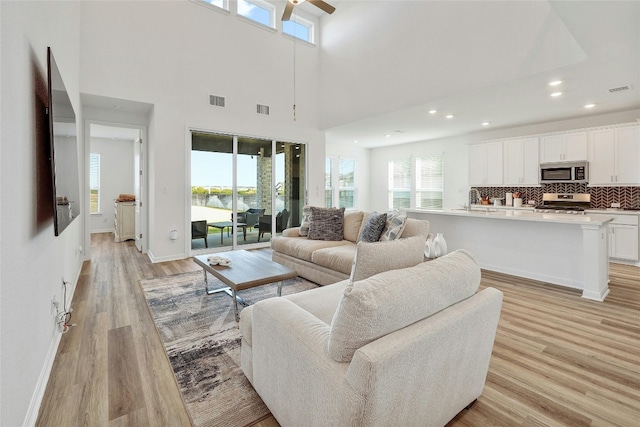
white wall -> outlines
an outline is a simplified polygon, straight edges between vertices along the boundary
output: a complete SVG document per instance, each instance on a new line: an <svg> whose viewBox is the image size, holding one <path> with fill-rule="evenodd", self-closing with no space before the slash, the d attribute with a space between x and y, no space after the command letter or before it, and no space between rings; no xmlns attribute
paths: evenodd
<svg viewBox="0 0 640 427"><path fill-rule="evenodd" d="M81 255L76 250L81 243L85 224L81 215L58 237L54 237L51 180L47 177L46 126L43 108L46 101L47 62L47 45L51 47L80 124L82 118L79 107L79 41L80 3L74 2L1 1L0 5L1 73L0 185L1 190L0 207L1 216L0 229L0 301L0 349L0 426L30 425L34 422L60 336L56 331L51 309L51 296L62 302L62 278L75 285L82 262ZM78 157L82 159L84 151L80 143ZM80 175L84 174L84 165L80 163ZM79 124L78 131L82 139L82 128Z"/></svg>
<svg viewBox="0 0 640 427"><path fill-rule="evenodd" d="M100 177L100 214L91 214L90 227L90 232L105 232L114 230L114 201L120 193L134 194L134 141L118 140L99 138L91 138L91 153L97 153L101 154Z"/></svg>
<svg viewBox="0 0 640 427"><path fill-rule="evenodd" d="M371 172L370 187L370 209L381 211L388 209L388 199L386 190L388 186L388 173L387 162L391 159L431 154L443 153L445 161L444 168L444 209L458 207L466 202L468 198L468 163L467 148L468 144L475 143L486 140L521 136L622 123L635 122L640 116L640 109L568 120L536 124L513 128L487 131L451 138L419 142L388 147L372 149L370 157L371 161L369 167Z"/></svg>
<svg viewBox="0 0 640 427"><path fill-rule="evenodd" d="M81 91L87 93L154 104L149 121L148 149L149 173L149 256L155 261L187 257L190 244L188 225L190 128L257 136L308 144L308 156L323 161L309 163L309 189L324 185L324 134L317 130L318 74L318 49L300 44L295 46L296 90L296 121L293 120L293 72L294 42L277 32L272 32L246 22L232 14L223 14L189 1L144 2L82 2ZM213 107L208 104L210 94L226 97L226 108ZM272 108L269 118L255 114L255 103L267 104ZM323 198L310 191L310 203L322 203ZM178 240L169 240L169 230L176 228L179 233ZM280 16L283 1L276 12Z"/></svg>

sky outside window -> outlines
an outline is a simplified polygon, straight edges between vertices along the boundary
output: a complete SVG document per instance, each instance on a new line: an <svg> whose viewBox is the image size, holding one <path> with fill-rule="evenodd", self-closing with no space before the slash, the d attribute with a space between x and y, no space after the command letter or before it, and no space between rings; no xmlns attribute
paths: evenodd
<svg viewBox="0 0 640 427"><path fill-rule="evenodd" d="M308 42L310 41L309 34L309 28L306 26L296 22L292 20L288 21L283 21L283 32L292 36Z"/></svg>
<svg viewBox="0 0 640 427"><path fill-rule="evenodd" d="M191 185L205 187L209 186L224 187L232 188L232 166L231 155L227 153L219 153L193 150L191 153ZM238 172L237 183L238 187L256 187L257 165L257 156L238 155ZM276 171L276 182L284 182L284 167L278 167Z"/></svg>
<svg viewBox="0 0 640 427"><path fill-rule="evenodd" d="M270 17L270 11L266 9L260 7L244 0L238 0L237 5L237 12L238 14L255 21L266 26L271 26Z"/></svg>

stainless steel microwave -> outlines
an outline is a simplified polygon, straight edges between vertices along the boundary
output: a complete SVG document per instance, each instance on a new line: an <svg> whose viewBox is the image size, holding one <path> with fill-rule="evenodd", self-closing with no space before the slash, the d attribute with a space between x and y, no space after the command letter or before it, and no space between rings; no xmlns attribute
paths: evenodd
<svg viewBox="0 0 640 427"><path fill-rule="evenodd" d="M587 161L576 161L574 162L562 162L544 163L540 164L540 183L588 183L589 175L589 166Z"/></svg>

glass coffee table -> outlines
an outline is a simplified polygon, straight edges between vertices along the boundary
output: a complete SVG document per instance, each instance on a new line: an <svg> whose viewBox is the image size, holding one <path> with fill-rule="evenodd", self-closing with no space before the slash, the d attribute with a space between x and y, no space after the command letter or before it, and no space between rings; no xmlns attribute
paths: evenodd
<svg viewBox="0 0 640 427"><path fill-rule="evenodd" d="M277 296L281 296L282 282L287 279L297 277L297 273L282 265L246 250L218 252L213 254L201 255L193 257L194 262L202 267L204 272L206 294L212 294L220 292L225 292L233 297L236 322L239 320L238 302L247 305L241 298L237 296L237 291L272 283L278 282ZM229 259L232 263L228 266L210 265L208 259L211 255ZM208 289L208 273L212 275L224 283L226 287L214 289Z"/></svg>

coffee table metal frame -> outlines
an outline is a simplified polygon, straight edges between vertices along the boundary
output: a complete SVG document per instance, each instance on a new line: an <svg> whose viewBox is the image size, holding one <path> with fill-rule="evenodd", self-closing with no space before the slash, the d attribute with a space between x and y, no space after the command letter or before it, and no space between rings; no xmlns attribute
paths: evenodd
<svg viewBox="0 0 640 427"><path fill-rule="evenodd" d="M239 312L237 304L248 305L242 298L237 295L237 291L251 288L257 286L278 282L277 296L281 296L282 285L284 280L296 277L297 273L282 265L245 250L217 252L213 255L231 259L231 266L209 265L208 258L212 254L201 255L193 257L194 262L203 268L206 294L210 295L220 292L224 292L233 297L234 304L235 318L239 322ZM228 286L221 288L209 289L208 272Z"/></svg>

